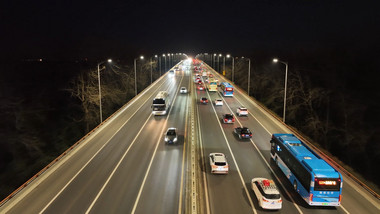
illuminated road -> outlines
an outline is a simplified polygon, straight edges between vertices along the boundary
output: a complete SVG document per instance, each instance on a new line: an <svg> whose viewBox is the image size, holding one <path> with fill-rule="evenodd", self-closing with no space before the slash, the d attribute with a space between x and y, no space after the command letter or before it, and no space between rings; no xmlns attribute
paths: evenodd
<svg viewBox="0 0 380 214"><path fill-rule="evenodd" d="M348 178L344 177L342 207L309 207L294 191L289 182L271 161L269 153L270 147L269 141L272 133L291 132L279 122L262 109L242 92L236 89L234 97L222 97L219 92L196 91L191 69L184 69L173 76L166 74L141 93L70 152L4 205L0 209L0 213L173 213L190 213L195 209L196 213L268 213L258 206L257 200L250 187L250 180L254 177L264 177L273 179L280 188L283 201L283 209L274 213L380 213L379 203ZM167 116L153 116L151 106L153 97L161 90L168 90L173 104ZM212 152L221 152L226 154L230 165L229 175L214 175L210 173L208 155ZM196 172L195 184L200 191L196 194L196 204L191 205L191 173L189 165L193 156L190 155L189 139L192 134L196 137L196 163L200 170ZM237 107L242 105L247 107L250 113L249 117L237 117L235 124L220 124L221 114L235 112ZM251 141L240 141L233 133L233 128L241 125L246 126L253 130L253 137ZM179 133L179 142L175 145L166 145L163 140L163 134L168 127L176 127ZM206 97L212 102L215 98L223 98L223 106L215 106L210 103L206 105L199 103L200 97ZM195 132L191 131L190 111L195 111ZM178 94L179 89L182 85L190 89L190 94Z"/></svg>

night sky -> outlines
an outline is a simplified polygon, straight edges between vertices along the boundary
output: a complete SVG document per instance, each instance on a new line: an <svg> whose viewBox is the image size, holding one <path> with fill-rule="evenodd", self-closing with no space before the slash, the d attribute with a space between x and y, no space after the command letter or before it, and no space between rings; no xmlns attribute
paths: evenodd
<svg viewBox="0 0 380 214"><path fill-rule="evenodd" d="M255 1L157 1L77 1L67 0L61 1L42 0L38 1L4 1L0 4L1 28L0 38L2 45L1 58L45 58L122 57L170 52L184 52L190 54L205 52L213 52L247 54L257 51L283 52L287 50L320 48L334 46L348 46L364 50L372 50L379 47L379 31L380 21L378 1L347 1L295 0L271 1L267 0Z"/></svg>

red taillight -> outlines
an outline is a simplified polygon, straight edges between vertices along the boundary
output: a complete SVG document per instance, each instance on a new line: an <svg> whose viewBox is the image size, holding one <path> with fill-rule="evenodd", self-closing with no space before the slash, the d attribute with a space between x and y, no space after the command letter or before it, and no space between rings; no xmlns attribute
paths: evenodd
<svg viewBox="0 0 380 214"><path fill-rule="evenodd" d="M310 196L309 201L312 202L313 198L313 194L310 194Z"/></svg>
<svg viewBox="0 0 380 214"><path fill-rule="evenodd" d="M241 136L244 136L244 134L241 134Z"/></svg>
<svg viewBox="0 0 380 214"><path fill-rule="evenodd" d="M252 134L248 135L251 137L252 137Z"/></svg>
<svg viewBox="0 0 380 214"><path fill-rule="evenodd" d="M229 120L225 119L223 120L226 122Z"/></svg>
<svg viewBox="0 0 380 214"><path fill-rule="evenodd" d="M339 196L339 204L341 201L342 196L340 194Z"/></svg>
<svg viewBox="0 0 380 214"><path fill-rule="evenodd" d="M267 199L263 198L263 200L262 198L263 202L269 202Z"/></svg>
<svg viewBox="0 0 380 214"><path fill-rule="evenodd" d="M232 122L235 122L235 120L236 119L232 118Z"/></svg>

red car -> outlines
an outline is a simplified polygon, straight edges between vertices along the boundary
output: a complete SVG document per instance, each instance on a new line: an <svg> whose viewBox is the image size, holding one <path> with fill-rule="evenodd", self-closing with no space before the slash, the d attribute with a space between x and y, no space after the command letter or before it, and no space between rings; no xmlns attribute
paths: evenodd
<svg viewBox="0 0 380 214"><path fill-rule="evenodd" d="M206 97L202 97L200 100L201 103L206 104L208 103L208 99Z"/></svg>
<svg viewBox="0 0 380 214"><path fill-rule="evenodd" d="M197 89L200 90L205 90L204 86L202 85L198 85Z"/></svg>

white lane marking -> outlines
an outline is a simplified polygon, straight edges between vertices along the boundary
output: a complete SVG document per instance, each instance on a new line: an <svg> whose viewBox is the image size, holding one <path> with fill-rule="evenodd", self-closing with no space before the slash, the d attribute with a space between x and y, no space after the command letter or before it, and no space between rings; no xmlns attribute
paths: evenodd
<svg viewBox="0 0 380 214"><path fill-rule="evenodd" d="M293 198L291 197L289 193L284 186L280 180L274 172L267 161L266 160L263 155L259 149L253 141L251 138L250 141L252 144L256 149L267 166L273 174L279 183L281 184L287 195L292 201L294 205L299 212L299 213L303 213L299 207L295 202ZM242 123L240 121L236 115L232 110L229 105L226 101L222 95L221 97L226 104L226 105L231 112L234 116L241 127L243 127Z"/></svg>
<svg viewBox="0 0 380 214"><path fill-rule="evenodd" d="M131 101L128 105L124 106L122 110L115 115L110 120L106 122L96 130L92 133L78 145L64 156L43 173L26 187L14 196L12 200L10 200L3 205L0 209L1 212L7 212L12 209L14 205L18 203L32 191L38 186L48 177L56 171L62 165L79 151L104 129L116 118L125 111L143 95L151 88L158 83L160 79L161 79L166 75L163 75L145 90ZM161 85L168 80L164 80L164 81Z"/></svg>
<svg viewBox="0 0 380 214"><path fill-rule="evenodd" d="M144 123L142 127L136 135L131 144L130 144L125 152L113 170L109 176L106 181L103 185L101 189L96 196L93 201L90 205L86 212L86 214L88 214L91 210L102 193L115 173L124 159L127 154L135 142L145 126L152 116L152 114L151 113ZM167 87L170 88L170 87L171 86ZM157 88L156 91L158 90Z"/></svg>
<svg viewBox="0 0 380 214"><path fill-rule="evenodd" d="M349 212L341 205L340 207L348 214L350 214L350 212Z"/></svg>
<svg viewBox="0 0 380 214"><path fill-rule="evenodd" d="M157 140L155 149L154 151L151 159L147 170L144 177L143 181L138 194L132 210L131 213L135 213L143 189L147 178L150 171L151 165L152 167L153 160L157 151L159 144L160 146L160 141L162 141L162 137L160 134L160 138ZM181 85L183 79L183 75L181 79L181 80L177 87L175 96L173 102L172 107L171 105L170 109L168 113L168 116L163 125L161 131L161 133L163 133L165 128L166 128L166 124L167 124L170 117L171 110L172 110L178 94L179 88Z"/></svg>
<svg viewBox="0 0 380 214"><path fill-rule="evenodd" d="M253 203L248 190L245 184L245 182L242 175L239 167L236 160L234 155L230 146L227 138L225 134L224 130L222 126L219 118L216 112L216 110L214 106L211 101L211 105L213 109L214 113L219 125L228 148L231 154L231 156L236 166L237 170L238 173L243 186L245 190L247 196L249 200L253 213L257 214L256 209ZM208 91L206 91L207 94L210 100L211 100L211 98Z"/></svg>
<svg viewBox="0 0 380 214"><path fill-rule="evenodd" d="M200 147L201 155L202 165L204 168L204 170L202 170L203 179L204 191L205 191L206 207L207 214L209 214L211 213L210 206L210 201L208 191L207 181L206 170L205 156L204 153L202 136L200 118L199 109L199 105L197 105L197 120L199 137ZM196 103L198 99L197 94L196 93Z"/></svg>
<svg viewBox="0 0 380 214"><path fill-rule="evenodd" d="M178 214L182 214L182 204L183 196L182 198L183 190L184 166L186 154L186 148L187 144L185 140L184 142L183 148L182 163L181 175L180 192L180 196L179 203ZM185 133L186 139L189 139L188 132L188 118L189 110L188 106L189 100L190 99L188 94L186 92L186 111L185 128ZM185 75L185 73L182 68L182 70L184 75ZM190 83L190 76L189 78L189 85ZM186 88L190 89L189 87Z"/></svg>
<svg viewBox="0 0 380 214"><path fill-rule="evenodd" d="M68 187L71 183L81 172L95 157L111 140L125 125L140 109L149 99L147 99L131 116L125 123L121 126L120 127L109 139L86 163L70 180L52 199L39 213L41 214L42 213L49 207L51 203L53 203L58 196ZM167 80L166 80L154 91L156 92Z"/></svg>

